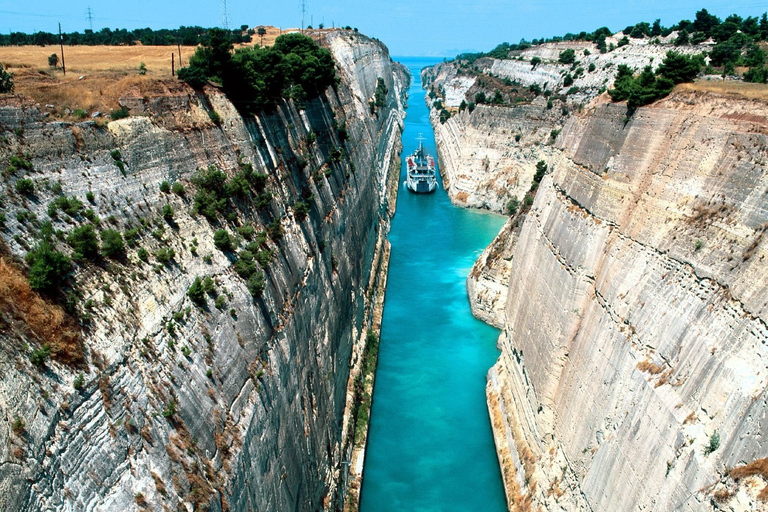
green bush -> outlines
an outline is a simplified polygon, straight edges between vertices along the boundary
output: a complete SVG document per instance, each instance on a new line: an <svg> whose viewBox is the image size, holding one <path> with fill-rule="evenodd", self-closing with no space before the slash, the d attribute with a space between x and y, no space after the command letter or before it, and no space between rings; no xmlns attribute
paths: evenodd
<svg viewBox="0 0 768 512"><path fill-rule="evenodd" d="M95 199L94 193L93 192L89 190L86 194L86 198L90 203L94 203Z"/></svg>
<svg viewBox="0 0 768 512"><path fill-rule="evenodd" d="M83 373L79 373L75 378L73 382L73 386L75 390L80 390L83 388L85 381Z"/></svg>
<svg viewBox="0 0 768 512"><path fill-rule="evenodd" d="M705 452L708 454L712 453L718 449L720 445L720 434L716 429L710 438L708 446L705 448Z"/></svg>
<svg viewBox="0 0 768 512"><path fill-rule="evenodd" d="M388 93L388 89L382 77L377 78L377 83L374 95L375 100L374 103L377 108L383 108L386 104L386 98Z"/></svg>
<svg viewBox="0 0 768 512"><path fill-rule="evenodd" d="M517 211L519 207L520 202L516 195L511 197L506 206L506 210L508 215L513 216Z"/></svg>
<svg viewBox="0 0 768 512"><path fill-rule="evenodd" d="M171 221L173 218L175 212L174 211L173 207L169 204L165 204L162 209L162 214L163 218L167 221Z"/></svg>
<svg viewBox="0 0 768 512"><path fill-rule="evenodd" d="M184 186L181 182L177 181L173 183L172 190L173 193L181 197L185 196L185 188Z"/></svg>
<svg viewBox="0 0 768 512"><path fill-rule="evenodd" d="M1 63L0 64L0 93L13 93L14 89L14 84L13 80L14 74L9 72L5 71Z"/></svg>
<svg viewBox="0 0 768 512"><path fill-rule="evenodd" d="M44 345L44 346L40 348L35 350L30 354L29 358L32 363L39 368L44 367L47 361L50 357L50 349L48 345Z"/></svg>
<svg viewBox="0 0 768 512"><path fill-rule="evenodd" d="M95 259L98 255L98 242L96 232L91 224L87 224L82 226L76 227L71 231L67 238L67 242L71 245L74 250L74 255L76 259Z"/></svg>
<svg viewBox="0 0 768 512"><path fill-rule="evenodd" d="M122 106L118 109L110 111L110 119L117 120L129 117L130 113L128 109L124 106Z"/></svg>
<svg viewBox="0 0 768 512"><path fill-rule="evenodd" d="M265 283L264 274L261 272L257 272L248 279L247 284L247 288L253 297L257 297L261 296L265 288Z"/></svg>
<svg viewBox="0 0 768 512"><path fill-rule="evenodd" d="M247 224L237 228L238 233L243 237L248 240L252 239L255 233L255 227L251 224Z"/></svg>
<svg viewBox="0 0 768 512"><path fill-rule="evenodd" d="M156 251L154 255L157 260L161 263L166 264L171 262L175 257L175 251L171 248L162 248Z"/></svg>
<svg viewBox="0 0 768 512"><path fill-rule="evenodd" d="M34 184L32 180L24 178L17 181L15 187L16 192L25 195L31 195L34 191Z"/></svg>
<svg viewBox="0 0 768 512"><path fill-rule="evenodd" d="M224 229L218 229L214 234L214 243L217 248L222 251L233 251L235 243L232 237L229 232Z"/></svg>
<svg viewBox="0 0 768 512"><path fill-rule="evenodd" d="M283 234L283 230L281 220L280 218L275 218L271 223L267 225L267 231L271 239L276 241L282 238Z"/></svg>
<svg viewBox="0 0 768 512"><path fill-rule="evenodd" d="M201 305L205 304L205 292L203 288L202 281L200 277L196 277L195 279L188 289L187 294L190 298L195 304Z"/></svg>
<svg viewBox="0 0 768 512"><path fill-rule="evenodd" d="M167 181L162 181L159 187L160 192L165 193L169 193L171 189L170 183Z"/></svg>
<svg viewBox="0 0 768 512"><path fill-rule="evenodd" d="M238 253L238 257L233 266L236 273L244 279L247 279L257 271L257 269L254 260L254 256L252 252L248 250L243 250Z"/></svg>
<svg viewBox="0 0 768 512"><path fill-rule="evenodd" d="M149 257L149 255L148 251L144 248L139 248L137 251L137 255L141 261L147 262Z"/></svg>
<svg viewBox="0 0 768 512"><path fill-rule="evenodd" d="M29 280L31 288L38 291L51 291L57 288L71 268L71 263L69 257L55 249L48 240L43 239L35 245L33 249L26 254L25 258L29 266Z"/></svg>
<svg viewBox="0 0 768 512"><path fill-rule="evenodd" d="M298 221L303 221L307 216L310 210L310 205L306 201L300 200L293 204L294 215Z"/></svg>
<svg viewBox="0 0 768 512"><path fill-rule="evenodd" d="M101 250L104 255L111 258L118 258L124 256L125 246L122 236L118 231L111 229L105 229L101 234L102 243Z"/></svg>
<svg viewBox="0 0 768 512"><path fill-rule="evenodd" d="M202 282L203 291L208 294L212 295L216 294L215 282L210 276L206 276Z"/></svg>
<svg viewBox="0 0 768 512"><path fill-rule="evenodd" d="M559 56L558 61L563 64L573 64L575 61L575 50L569 48L561 52Z"/></svg>

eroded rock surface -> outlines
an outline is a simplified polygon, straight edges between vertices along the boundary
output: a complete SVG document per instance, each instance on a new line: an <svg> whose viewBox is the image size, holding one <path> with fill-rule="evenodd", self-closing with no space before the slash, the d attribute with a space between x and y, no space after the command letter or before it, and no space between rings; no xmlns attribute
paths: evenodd
<svg viewBox="0 0 768 512"><path fill-rule="evenodd" d="M469 278L476 315L494 324L493 303L484 297L505 294L499 360L489 373L487 394L510 510L759 510L767 505L756 497L768 483L759 471L737 481L727 476L730 470L766 457L768 302L768 265L764 234L768 221L768 103L744 97L682 90L627 117L626 107L598 96L578 112L547 126L535 106L479 108L456 115L442 126L436 121L442 168L449 175L455 202L500 210L505 199L530 185L534 161L544 159L549 167L530 211L521 218L519 234L506 227L483 256ZM527 132L562 129L552 141L520 147L509 135L520 126L529 126ZM500 268L507 268L508 291L483 283ZM486 169L475 164L482 149L489 155Z"/></svg>
<svg viewBox="0 0 768 512"><path fill-rule="evenodd" d="M205 97L189 89L177 98L125 98L120 102L146 114L106 124L45 122L34 105L10 101L0 108L0 161L5 165L11 155L26 155L34 168L6 178L9 193L22 176L36 182L34 197L10 193L1 207L7 218L2 235L14 256L23 256L38 234L38 222L15 213L29 210L41 221L48 219L47 205L60 194L77 197L104 225L122 231L144 225L124 260L78 265L74 280L80 295L76 314L91 318L83 333L87 365L74 369L49 360L42 371L34 368L27 355L45 342L4 323L0 397L0 510L89 510L331 510L340 505L351 446L347 393L351 366L356 362L376 297L368 288L381 260L374 257L387 234L389 213L387 184L391 172L399 173L399 142L408 77L405 70L391 61L384 45L359 35L340 30L323 36L336 61L342 82L299 110L291 103L280 104L275 112L244 120L220 92L207 88ZM231 217L209 221L192 211L196 187L190 181L196 170L213 165L232 177L245 163L267 176L268 204L259 206L254 199L232 199ZM266 252L264 293L254 298L233 268L235 254L215 247L214 231L223 228L235 236L237 226L283 231L261 244ZM199 308L186 293L197 276L214 278L215 290ZM372 116L367 104L381 76L389 89L387 105ZM72 218L60 211L53 228L66 232L85 221L81 213ZM183 183L186 195L159 192L162 181ZM164 220L160 212L167 203L174 209L172 222ZM169 263L158 262L158 250L175 252ZM300 199L310 204L306 216L296 213ZM81 390L72 387L79 372L84 375ZM138 257L138 247L149 253L147 264ZM220 124L210 121L209 110L219 113Z"/></svg>

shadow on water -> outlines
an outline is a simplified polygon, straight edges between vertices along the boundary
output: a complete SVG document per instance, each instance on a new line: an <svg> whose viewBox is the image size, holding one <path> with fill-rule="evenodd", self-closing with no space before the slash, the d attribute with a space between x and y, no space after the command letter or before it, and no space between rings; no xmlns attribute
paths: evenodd
<svg viewBox="0 0 768 512"><path fill-rule="evenodd" d="M499 354L495 345L498 331L472 317L466 294L465 279L475 259L490 242L505 220L500 216L453 207L441 186L435 195L416 195L401 189L390 235L392 250L384 311L379 358L365 466L361 508L363 512L393 511L412 512L505 511L506 505L485 399L485 376ZM436 157L434 137L420 84L420 69L439 61L434 59L404 58L398 60L408 66L413 76L403 137L404 155L412 153L418 145L416 138L423 133L426 151Z"/></svg>

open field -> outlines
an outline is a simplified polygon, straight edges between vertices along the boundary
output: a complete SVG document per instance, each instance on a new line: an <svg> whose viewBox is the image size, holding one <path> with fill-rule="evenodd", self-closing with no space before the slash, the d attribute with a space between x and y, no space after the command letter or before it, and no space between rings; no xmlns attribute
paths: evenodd
<svg viewBox="0 0 768 512"><path fill-rule="evenodd" d="M73 115L75 110L82 110L87 116L99 110L104 114L119 107L118 98L126 96L148 96L184 93L186 85L171 79L171 53L175 54L176 70L188 64L189 58L194 54L196 47L182 45L180 60L178 46L144 46L139 44L132 46L64 46L64 54L67 71L66 76L60 69L53 69L48 66L48 58L51 54L60 52L59 46L34 46L0 47L0 63L15 75L15 93L33 100L55 119L78 120ZM279 35L299 31L295 29L284 29L266 26L267 32L263 39L264 46L272 45ZM253 35L253 44L236 47L250 46L261 43L259 35ZM146 67L146 75L139 75L139 67L142 62Z"/></svg>
<svg viewBox="0 0 768 512"><path fill-rule="evenodd" d="M179 48L175 46L145 46L139 44L132 46L64 46L64 56L68 74L81 76L90 73L138 73L139 64L145 63L148 76L171 76L171 53L175 54L176 69L188 64L188 60L194 53L196 46L181 46L181 59L179 59ZM35 69L52 71L48 65L48 58L52 53L60 54L60 46L20 46L16 47L0 47L0 63L14 72L20 69ZM277 37L284 33L296 32L298 29L282 29L274 27L266 27L267 33L262 40L265 46L272 45ZM260 43L260 37L254 34L252 43L248 45L237 45L237 47L250 46ZM60 70L54 72L57 76L62 74Z"/></svg>

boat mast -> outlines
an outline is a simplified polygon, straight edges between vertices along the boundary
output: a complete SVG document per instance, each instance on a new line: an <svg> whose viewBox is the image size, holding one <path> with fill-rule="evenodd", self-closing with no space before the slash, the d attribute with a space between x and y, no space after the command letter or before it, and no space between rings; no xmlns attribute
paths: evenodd
<svg viewBox="0 0 768 512"><path fill-rule="evenodd" d="M419 142L419 148L418 153L420 162L421 160L422 162L424 158L423 141L426 140L423 136L422 133L419 133L419 137L416 138Z"/></svg>

